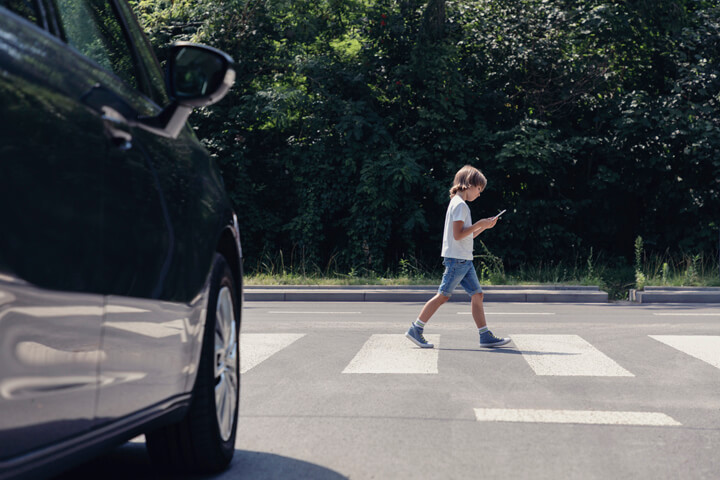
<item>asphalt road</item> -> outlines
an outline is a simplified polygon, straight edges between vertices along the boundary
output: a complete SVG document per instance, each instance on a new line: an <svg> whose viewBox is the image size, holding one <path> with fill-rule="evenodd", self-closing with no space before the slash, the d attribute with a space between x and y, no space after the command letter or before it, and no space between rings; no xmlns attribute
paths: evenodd
<svg viewBox="0 0 720 480"><path fill-rule="evenodd" d="M273 302L248 302L245 307L242 334L242 403L236 455L230 470L212 479L287 479L383 479L550 478L717 479L720 468L720 315L719 305L526 304L492 303L486 305L489 327L499 336L511 336L514 340L508 347L494 350L477 348L477 334L466 304L446 304L425 329L427 339L439 342L434 350L419 350L402 336L422 304ZM68 473L62 478L161 478L150 468L141 438Z"/></svg>

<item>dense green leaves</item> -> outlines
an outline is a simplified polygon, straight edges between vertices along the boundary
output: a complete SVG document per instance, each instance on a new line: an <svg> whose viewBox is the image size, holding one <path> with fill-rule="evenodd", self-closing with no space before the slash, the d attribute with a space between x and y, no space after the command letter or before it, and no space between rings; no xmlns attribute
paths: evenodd
<svg viewBox="0 0 720 480"><path fill-rule="evenodd" d="M238 82L222 103L193 115L198 134L217 158L241 220L248 268L257 266L266 252L289 251L324 270L331 262L340 271L394 269L410 256L433 266L439 253L448 190L455 171L468 162L482 169L490 182L484 195L471 206L475 219L509 209L498 227L482 236L487 248L513 268L528 262L586 258L589 252L632 260L634 239L642 234L646 251L713 252L720 220L720 8L715 1L694 0L574 1L552 0L194 0L139 0L133 4L160 52L171 40L190 39L225 49L238 61Z"/></svg>

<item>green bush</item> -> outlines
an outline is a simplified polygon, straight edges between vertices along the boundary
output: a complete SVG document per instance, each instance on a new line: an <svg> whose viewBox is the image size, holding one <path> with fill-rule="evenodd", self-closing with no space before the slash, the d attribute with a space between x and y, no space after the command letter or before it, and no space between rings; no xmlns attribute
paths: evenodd
<svg viewBox="0 0 720 480"><path fill-rule="evenodd" d="M462 2L405 0L139 0L132 2L162 57L166 43L182 38L207 43L229 52L237 60L238 80L226 100L192 115L197 133L217 159L240 219L246 263L252 270L266 252L300 252L310 265L334 265L338 271L386 272L410 257L431 268L437 265L448 189L456 170L468 162L482 169L490 181L487 190L471 207L475 219L509 209L496 228L482 235L484 243L509 272L540 263L571 264L594 255L631 265L633 240L641 234L648 255L671 251L714 252L716 247L720 201L720 8L716 2L699 0L613 1L587 0L467 0ZM501 276L505 273L488 265L488 275Z"/></svg>

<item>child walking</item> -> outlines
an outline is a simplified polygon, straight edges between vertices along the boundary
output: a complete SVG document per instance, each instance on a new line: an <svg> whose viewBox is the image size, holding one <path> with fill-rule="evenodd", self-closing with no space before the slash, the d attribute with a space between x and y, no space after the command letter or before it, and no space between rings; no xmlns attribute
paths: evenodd
<svg viewBox="0 0 720 480"><path fill-rule="evenodd" d="M479 333L479 347L497 347L510 343L510 338L498 338L488 330L483 307L483 292L473 265L473 239L483 231L494 227L497 222L497 217L482 219L472 223L470 210L466 202L470 202L478 198L487 185L486 177L476 168L466 165L456 173L450 193L450 201L446 213L441 255L445 269L438 293L425 304L418 317L406 333L406 337L422 348L434 348L433 344L427 342L423 335L424 327L440 306L447 302L459 283L471 297L471 312Z"/></svg>

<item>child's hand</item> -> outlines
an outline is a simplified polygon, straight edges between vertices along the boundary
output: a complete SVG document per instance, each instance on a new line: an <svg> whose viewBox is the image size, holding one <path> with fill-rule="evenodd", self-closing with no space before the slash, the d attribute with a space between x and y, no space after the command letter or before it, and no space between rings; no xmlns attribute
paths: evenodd
<svg viewBox="0 0 720 480"><path fill-rule="evenodd" d="M492 228L496 225L498 218L496 217L492 217L488 218L482 219L477 222L477 225L483 230Z"/></svg>

